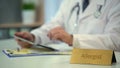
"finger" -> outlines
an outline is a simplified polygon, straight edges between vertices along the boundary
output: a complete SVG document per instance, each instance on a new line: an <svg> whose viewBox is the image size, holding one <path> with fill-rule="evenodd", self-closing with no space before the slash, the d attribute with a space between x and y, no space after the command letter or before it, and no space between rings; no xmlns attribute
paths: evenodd
<svg viewBox="0 0 120 68"><path fill-rule="evenodd" d="M61 35L59 33L55 34L52 38L52 40L60 40L61 42Z"/></svg>
<svg viewBox="0 0 120 68"><path fill-rule="evenodd" d="M52 37L58 32L54 30L53 30L49 31L50 32L46 35L51 39L52 39Z"/></svg>
<svg viewBox="0 0 120 68"><path fill-rule="evenodd" d="M59 31L64 30L64 29L60 27L56 27L56 28L49 30L52 31Z"/></svg>
<svg viewBox="0 0 120 68"><path fill-rule="evenodd" d="M30 38L30 34L27 32L21 32L20 34L22 38L29 40L32 40Z"/></svg>
<svg viewBox="0 0 120 68"><path fill-rule="evenodd" d="M52 36L50 31L47 35L50 39L51 41Z"/></svg>
<svg viewBox="0 0 120 68"><path fill-rule="evenodd" d="M29 40L30 40L30 35L29 34L25 32L25 33L22 34L23 38Z"/></svg>
<svg viewBox="0 0 120 68"><path fill-rule="evenodd" d="M16 32L15 35L23 38L25 33L26 32Z"/></svg>
<svg viewBox="0 0 120 68"><path fill-rule="evenodd" d="M52 37L56 34L64 31L63 28L60 27L56 27L52 29L48 32L47 36L51 39L52 39Z"/></svg>
<svg viewBox="0 0 120 68"><path fill-rule="evenodd" d="M16 38L14 39L18 42L21 42L21 40Z"/></svg>
<svg viewBox="0 0 120 68"><path fill-rule="evenodd" d="M57 31L51 31L49 34L50 39L52 40L55 35L59 34L59 32Z"/></svg>
<svg viewBox="0 0 120 68"><path fill-rule="evenodd" d="M25 42L20 41L16 42L18 43L20 47L24 48L28 48L32 46L32 45L29 44Z"/></svg>
<svg viewBox="0 0 120 68"><path fill-rule="evenodd" d="M13 35L18 36L22 37L21 36L21 32L17 32Z"/></svg>

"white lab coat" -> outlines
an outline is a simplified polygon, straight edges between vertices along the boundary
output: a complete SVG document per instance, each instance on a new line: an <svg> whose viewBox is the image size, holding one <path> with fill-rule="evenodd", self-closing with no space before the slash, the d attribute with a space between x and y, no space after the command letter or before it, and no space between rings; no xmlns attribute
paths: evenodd
<svg viewBox="0 0 120 68"><path fill-rule="evenodd" d="M82 0L64 0L64 1L61 6L57 14L53 20L49 23L44 25L43 26L32 31L31 33L35 35L35 43L44 44L52 42L54 42L54 40L50 40L47 36L48 31L53 28L57 26L60 26L64 28L68 33L73 34L73 47L84 48L104 49L108 49L120 51L120 0L90 0L90 4L89 5L83 13L82 10ZM79 2L80 6L80 14L78 16L78 20L75 18L77 17L76 15L77 9L74 10L69 20L70 12L73 7L76 3L77 2ZM97 10L99 5L102 5L102 7L100 11L101 13L99 14Z"/></svg>

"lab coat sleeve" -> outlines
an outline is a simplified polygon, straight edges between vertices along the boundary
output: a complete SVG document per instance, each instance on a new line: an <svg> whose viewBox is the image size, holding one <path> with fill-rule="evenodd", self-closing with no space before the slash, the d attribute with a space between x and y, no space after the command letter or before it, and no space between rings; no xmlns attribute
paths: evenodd
<svg viewBox="0 0 120 68"><path fill-rule="evenodd" d="M57 41L51 40L49 39L47 35L49 31L50 30L58 26L61 26L62 28L64 20L64 14L65 16L64 11L64 5L68 2L64 1L61 6L55 17L52 19L54 20L50 20L52 21L46 24L42 25L42 27L40 27L30 32L35 36L35 44L40 44L44 45L48 43L55 42Z"/></svg>
<svg viewBox="0 0 120 68"><path fill-rule="evenodd" d="M103 34L92 34L94 35L88 34L84 34L82 35L78 34L74 34L73 37L73 46L79 48L84 48L99 49L107 49L111 50L120 51L120 3L115 6L111 8L110 12L109 12L107 17L108 21L104 30Z"/></svg>

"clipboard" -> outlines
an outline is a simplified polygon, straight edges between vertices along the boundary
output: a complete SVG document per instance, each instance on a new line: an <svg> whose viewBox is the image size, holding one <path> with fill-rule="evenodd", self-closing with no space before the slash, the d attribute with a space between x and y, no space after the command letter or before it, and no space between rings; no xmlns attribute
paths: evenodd
<svg viewBox="0 0 120 68"><path fill-rule="evenodd" d="M51 55L70 55L73 53L70 51L53 51L47 50L44 48L39 49L41 48L30 48L28 49L20 49L20 51L18 51L14 49L6 49L2 50L4 54L5 53L8 57L21 57L34 56L38 56Z"/></svg>

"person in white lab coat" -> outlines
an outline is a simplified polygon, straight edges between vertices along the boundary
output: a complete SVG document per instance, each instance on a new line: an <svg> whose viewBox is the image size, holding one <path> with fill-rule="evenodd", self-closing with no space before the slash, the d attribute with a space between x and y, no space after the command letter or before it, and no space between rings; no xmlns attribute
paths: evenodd
<svg viewBox="0 0 120 68"><path fill-rule="evenodd" d="M57 14L53 20L50 23L46 24L45 24L41 27L34 30L29 33L30 32L18 32L14 34L17 35L27 39L37 44L41 44L43 45L47 43L53 43L59 41L65 42L66 43L70 46L76 47L79 48L85 48L102 49L108 49L118 51L120 51L120 0L86 0L64 0ZM19 44L23 47L30 47L33 46L25 42L23 42L17 39L18 44ZM83 2L86 1L85 3Z"/></svg>

